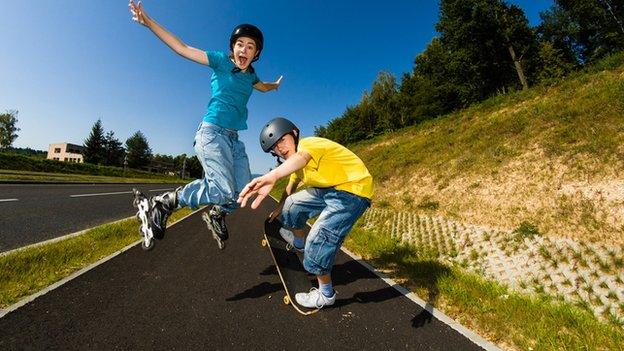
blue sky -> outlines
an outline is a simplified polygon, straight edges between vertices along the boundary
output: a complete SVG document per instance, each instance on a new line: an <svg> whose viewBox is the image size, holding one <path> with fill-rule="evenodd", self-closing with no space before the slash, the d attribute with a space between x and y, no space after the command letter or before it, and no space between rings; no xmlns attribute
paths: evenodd
<svg viewBox="0 0 624 351"><path fill-rule="evenodd" d="M82 144L97 119L102 120L105 131L112 131L123 142L138 129L145 134L154 153L174 155L182 154L193 155L193 138L210 96L210 68L180 58L158 40L148 29L133 22L126 1L2 0L0 22L0 110L18 110L18 138L13 146L47 150L48 144L58 142ZM279 90L267 93L254 92L249 103L249 129L240 133L249 154L252 173L265 173L275 162L260 150L258 134L263 123L276 116L288 117L300 126L304 135L312 135L315 127L341 115L348 106L356 104L381 71L392 72L399 80L403 73L411 70L415 58L436 34L434 26L438 18L438 2L433 0L376 2L327 0L313 1L237 1L168 1L144 0L144 6L148 14L191 46L207 50L228 50L229 33L238 23L252 23L261 28L265 36L265 49L255 66L260 79L271 82L281 75L285 77ZM552 0L509 0L524 9L532 25L539 23L539 13L552 6Z"/></svg>

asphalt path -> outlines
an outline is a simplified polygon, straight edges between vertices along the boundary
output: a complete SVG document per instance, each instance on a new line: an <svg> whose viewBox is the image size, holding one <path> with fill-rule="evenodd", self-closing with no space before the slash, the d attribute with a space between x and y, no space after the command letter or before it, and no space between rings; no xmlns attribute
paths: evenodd
<svg viewBox="0 0 624 351"><path fill-rule="evenodd" d="M263 221L273 205L267 200L257 212L241 209L227 220L230 231L230 239L225 250L219 252L198 212L169 229L164 239L157 242L153 251L142 251L138 245L0 318L0 349L61 349L65 350L136 349L188 350L193 349L227 350L250 349L291 350L476 350L481 349L465 337L443 323L342 252L338 255L333 273L335 287L338 293L336 304L310 316L303 316L282 302L283 289L267 248L260 246Z"/></svg>
<svg viewBox="0 0 624 351"><path fill-rule="evenodd" d="M133 196L131 190L134 186L151 195L173 189L177 185L167 184L0 184L0 252L6 251L47 240L134 215L137 211L132 205Z"/></svg>

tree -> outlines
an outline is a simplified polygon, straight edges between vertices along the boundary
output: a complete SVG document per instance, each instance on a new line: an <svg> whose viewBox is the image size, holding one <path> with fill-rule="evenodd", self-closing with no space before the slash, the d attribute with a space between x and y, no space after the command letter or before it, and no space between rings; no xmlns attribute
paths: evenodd
<svg viewBox="0 0 624 351"><path fill-rule="evenodd" d="M576 68L576 64L567 59L562 51L558 49L549 41L540 42L539 55L539 61L538 61L540 68L536 78L538 82L545 83L551 82L564 77L574 70Z"/></svg>
<svg viewBox="0 0 624 351"><path fill-rule="evenodd" d="M552 48L552 52L557 52L563 63L577 66L581 64L580 58L582 49L575 38L577 29L569 14L560 7L552 6L550 10L540 13L541 23L536 29L537 36L541 46L540 50ZM547 47L543 43L548 43ZM542 66L541 69L546 68Z"/></svg>
<svg viewBox="0 0 624 351"><path fill-rule="evenodd" d="M126 149L128 165L129 167L138 169L149 165L152 156L152 152L150 148L147 139L139 130L130 137L126 141Z"/></svg>
<svg viewBox="0 0 624 351"><path fill-rule="evenodd" d="M542 38L551 42L557 49L561 50L561 45L567 46L567 49L574 53L576 61L582 64L594 62L608 55L624 49L624 1L620 0L555 0L555 5L541 14L542 22L538 31Z"/></svg>
<svg viewBox="0 0 624 351"><path fill-rule="evenodd" d="M407 126L416 124L428 119L431 119L449 112L451 108L457 105L454 99L449 99L454 102L447 103L448 97L445 97L444 85L437 85L433 83L432 79L414 72L411 74L404 74L399 88L398 99L398 110L401 117L401 126Z"/></svg>
<svg viewBox="0 0 624 351"><path fill-rule="evenodd" d="M460 72L463 65L460 57L452 58L450 51L445 48L439 38L434 38L423 52L416 57L414 63L414 69L409 79L403 81L400 90L409 96L410 103L414 106L418 105L425 110L431 110L432 115L447 113L464 105L461 99L470 96L469 88L464 84Z"/></svg>
<svg viewBox="0 0 624 351"><path fill-rule="evenodd" d="M105 150L106 140L104 134L104 130L100 119L98 119L92 128L91 132L89 136L84 142L84 161L87 163L97 164L101 164L105 163L106 157L106 148Z"/></svg>
<svg viewBox="0 0 624 351"><path fill-rule="evenodd" d="M115 166L122 167L125 154L125 150L122 146L122 144L114 135L114 131L110 131L106 134L105 139L104 147L105 153L105 164L109 166Z"/></svg>
<svg viewBox="0 0 624 351"><path fill-rule="evenodd" d="M528 89L528 81L522 63L522 58L536 43L535 37L528 24L528 20L525 15L522 9L514 5L509 6L503 2L500 6L500 14L497 18L500 24L502 30L504 45L506 46L523 89ZM519 56L516 52L517 48L521 50Z"/></svg>
<svg viewBox="0 0 624 351"><path fill-rule="evenodd" d="M200 162L197 157L195 155L187 159L186 168L186 172L189 176L189 177L198 179L202 177L203 173L203 169Z"/></svg>
<svg viewBox="0 0 624 351"><path fill-rule="evenodd" d="M440 21L435 25L440 35L440 43L448 61L444 76L451 81L458 90L458 96L463 106L482 100L497 92L505 92L512 88L522 87L528 84L521 64L522 60L532 60L536 50L530 50L537 47L535 37L522 10L515 6L510 6L501 0L440 0Z"/></svg>
<svg viewBox="0 0 624 351"><path fill-rule="evenodd" d="M396 105L398 88L396 83L396 79L390 72L380 72L376 80L373 84L370 95L370 99L373 115L377 117L373 127L373 133L378 134L389 131L392 131L402 127L400 120L400 115Z"/></svg>
<svg viewBox="0 0 624 351"><path fill-rule="evenodd" d="M9 148L18 136L16 132L21 130L15 126L19 120L17 119L18 111L16 110L9 110L4 113L0 115L0 149L5 150Z"/></svg>

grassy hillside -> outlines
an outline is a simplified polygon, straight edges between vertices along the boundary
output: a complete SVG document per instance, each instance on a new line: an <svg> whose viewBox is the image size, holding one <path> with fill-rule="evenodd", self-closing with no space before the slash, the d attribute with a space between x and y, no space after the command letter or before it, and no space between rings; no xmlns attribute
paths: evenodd
<svg viewBox="0 0 624 351"><path fill-rule="evenodd" d="M350 146L366 163L376 179L375 206L422 211L433 213L471 224L513 229L521 225L535 225L543 235L571 237L603 242L623 244L624 237L624 53L609 58L591 70L579 73L554 86L533 88L526 91L494 98L456 113L365 142Z"/></svg>

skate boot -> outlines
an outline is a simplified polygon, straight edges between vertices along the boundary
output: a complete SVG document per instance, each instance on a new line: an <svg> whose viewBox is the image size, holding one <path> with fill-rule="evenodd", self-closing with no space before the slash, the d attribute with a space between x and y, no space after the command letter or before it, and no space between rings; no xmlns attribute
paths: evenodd
<svg viewBox="0 0 624 351"><path fill-rule="evenodd" d="M208 213L204 212L202 218L207 224L208 229L211 231L213 237L217 243L219 249L223 250L225 247L225 242L229 237L228 231L225 223L225 219L226 213L221 210L219 206L213 206Z"/></svg>
<svg viewBox="0 0 624 351"><path fill-rule="evenodd" d="M166 223L169 216L178 206L177 201L176 191L165 193L161 195L149 198L136 189L133 189L134 197L133 205L138 209L137 216L141 224L140 231L144 238L142 245L143 249L148 250L152 249L154 245L154 238L161 240L164 236L166 228Z"/></svg>
<svg viewBox="0 0 624 351"><path fill-rule="evenodd" d="M138 209L136 216L140 223L139 231L143 237L142 248L145 250L151 250L154 245L154 236L151 224L149 218L150 206L151 208L150 200L141 192L136 189L133 189L134 198L133 202L133 206Z"/></svg>
<svg viewBox="0 0 624 351"><path fill-rule="evenodd" d="M178 209L177 192L177 188L176 190L158 195L151 198L152 207L150 213L150 218L153 227L154 237L159 240L163 238L166 228L168 218L174 210Z"/></svg>

